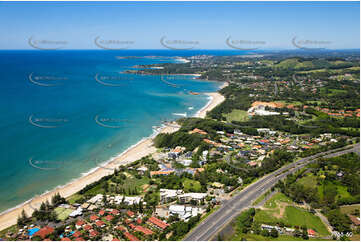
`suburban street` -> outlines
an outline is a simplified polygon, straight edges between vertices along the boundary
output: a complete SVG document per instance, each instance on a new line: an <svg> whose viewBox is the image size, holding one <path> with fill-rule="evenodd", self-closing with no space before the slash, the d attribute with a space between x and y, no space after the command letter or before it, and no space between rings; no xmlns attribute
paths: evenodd
<svg viewBox="0 0 361 242"><path fill-rule="evenodd" d="M360 153L360 144L358 143L351 146L344 151L345 147L320 153L309 157L303 158L279 169L272 173L261 178L238 193L228 201L222 205L217 211L210 215L188 234L184 239L187 241L203 241L212 240L222 228L230 222L234 218L239 215L240 211L252 205L252 204L257 198L270 189L280 180L284 178L289 174L294 172L321 157L328 158L333 157L352 152Z"/></svg>

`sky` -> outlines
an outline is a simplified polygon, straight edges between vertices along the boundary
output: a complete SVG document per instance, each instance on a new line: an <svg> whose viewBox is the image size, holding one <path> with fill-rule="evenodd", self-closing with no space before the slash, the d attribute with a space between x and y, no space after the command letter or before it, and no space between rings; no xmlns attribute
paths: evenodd
<svg viewBox="0 0 361 242"><path fill-rule="evenodd" d="M156 49L174 48L183 49L189 48L198 49L230 49L234 48L247 49L294 49L300 47L338 49L345 49L360 48L360 7L359 2L29 2L0 2L0 49L31 49L38 48L49 49L53 48L72 49L97 49L101 48Z"/></svg>

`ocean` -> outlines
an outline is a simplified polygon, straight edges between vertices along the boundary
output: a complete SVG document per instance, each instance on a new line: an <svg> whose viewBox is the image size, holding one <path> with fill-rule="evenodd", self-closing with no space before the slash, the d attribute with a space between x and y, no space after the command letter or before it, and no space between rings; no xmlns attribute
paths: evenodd
<svg viewBox="0 0 361 242"><path fill-rule="evenodd" d="M241 54L233 51L190 51L144 50L111 51L103 50L81 50L77 51L65 50L47 51L16 50L12 51L0 51L0 108L1 112L0 131L0 151L1 155L0 170L0 213L56 187L67 183L81 176L137 143L143 138L152 135L162 122L173 120L185 116L192 116L210 101L206 95L189 95L188 91L199 92L215 92L222 83L194 79L194 76L165 76L124 74L125 70L136 69L135 65L154 64L168 62L178 62L177 56L190 56L200 54L222 55Z"/></svg>

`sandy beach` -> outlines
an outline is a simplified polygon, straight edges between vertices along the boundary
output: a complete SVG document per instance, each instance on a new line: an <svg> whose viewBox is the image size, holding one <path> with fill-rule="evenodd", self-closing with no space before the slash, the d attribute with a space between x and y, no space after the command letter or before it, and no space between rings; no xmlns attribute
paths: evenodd
<svg viewBox="0 0 361 242"><path fill-rule="evenodd" d="M96 169L92 172L73 181L72 182L36 197L29 201L0 215L0 231L17 223L17 217L22 213L20 212L24 209L28 216L31 215L35 208L39 208L41 203L47 200L51 201L51 197L58 193L64 197L68 197L79 191L87 185L96 181L105 176L113 173L114 168L131 163L143 157L156 152L156 149L153 145L153 137L144 139L121 154L105 165ZM205 93L212 98L209 103L199 111L197 112L196 117L205 118L206 113L222 102L226 99L219 93L214 92L216 93ZM171 133L176 131L180 128L176 125L172 125L161 128L160 133ZM226 82L221 88L222 88L228 85Z"/></svg>

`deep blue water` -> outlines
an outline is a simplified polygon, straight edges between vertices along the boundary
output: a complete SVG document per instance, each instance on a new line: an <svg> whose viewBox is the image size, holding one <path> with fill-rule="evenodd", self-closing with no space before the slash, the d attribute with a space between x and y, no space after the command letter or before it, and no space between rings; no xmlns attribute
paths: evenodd
<svg viewBox="0 0 361 242"><path fill-rule="evenodd" d="M209 92L217 90L220 83L196 80L189 76L169 76L164 80L179 85L175 87L164 83L159 76L121 74L122 71L132 69L133 65L169 62L176 62L175 56L188 56L198 54L227 55L240 53L229 51L140 51L0 51L0 109L1 113L0 128L0 152L1 156L0 167L0 212L15 206L33 197L59 185L63 185L95 167L153 133L153 126L160 125L161 121L180 118L173 113L185 113L189 116L193 115L208 102L207 95L189 95L188 90L196 92ZM139 58L121 59L120 56L138 56ZM164 56L161 58L150 58L144 56Z"/></svg>

